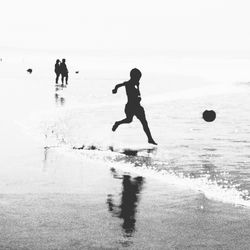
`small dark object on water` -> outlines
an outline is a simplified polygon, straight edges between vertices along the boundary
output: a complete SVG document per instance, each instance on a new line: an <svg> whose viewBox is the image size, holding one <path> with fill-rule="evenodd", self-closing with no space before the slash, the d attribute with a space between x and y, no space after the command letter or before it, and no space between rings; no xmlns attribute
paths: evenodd
<svg viewBox="0 0 250 250"><path fill-rule="evenodd" d="M84 145L80 147L73 147L73 149L75 149L80 150L85 148L85 145Z"/></svg>
<svg viewBox="0 0 250 250"><path fill-rule="evenodd" d="M207 122L212 122L216 119L216 115L215 111L211 110L205 110L203 113L203 119Z"/></svg>
<svg viewBox="0 0 250 250"><path fill-rule="evenodd" d="M122 153L129 156L137 156L138 151L134 150L125 149Z"/></svg>
<svg viewBox="0 0 250 250"><path fill-rule="evenodd" d="M93 145L92 145L88 147L87 150L97 150L97 147Z"/></svg>
<svg viewBox="0 0 250 250"><path fill-rule="evenodd" d="M32 69L28 68L30 69L27 69L27 72L31 74L32 73Z"/></svg>
<svg viewBox="0 0 250 250"><path fill-rule="evenodd" d="M78 72L80 71L75 71L76 74L80 73Z"/></svg>
<svg viewBox="0 0 250 250"><path fill-rule="evenodd" d="M73 149L83 150L81 149L90 150L101 150L99 149L95 146L94 145L88 146L87 147L84 145L80 147L73 147Z"/></svg>

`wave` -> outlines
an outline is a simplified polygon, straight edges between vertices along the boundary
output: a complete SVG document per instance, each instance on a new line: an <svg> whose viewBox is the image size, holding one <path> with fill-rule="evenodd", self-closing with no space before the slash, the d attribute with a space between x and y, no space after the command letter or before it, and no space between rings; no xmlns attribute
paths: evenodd
<svg viewBox="0 0 250 250"><path fill-rule="evenodd" d="M101 164L106 166L107 164L123 172L128 172L148 178L153 178L158 180L178 187L179 188L188 189L202 193L209 199L221 202L228 203L238 206L250 207L250 196L248 190L241 190L240 184L233 184L229 179L229 177L218 176L216 180L212 179L210 173L199 176L194 176L191 174L187 174L173 170L171 161L168 162L167 152L163 149L159 148L157 150L149 151L144 150L140 151L130 150L132 151L121 150L125 145L116 145L117 150L113 148L113 145L108 142L103 143L91 142L86 143L81 147L76 147L74 150L74 145L66 140L63 135L55 131L51 136L46 135L43 139L43 144L45 148L56 147L63 153L71 154L72 158L76 156L83 160L85 159L97 161ZM30 133L29 129L25 130ZM32 134L34 137L35 133Z"/></svg>
<svg viewBox="0 0 250 250"><path fill-rule="evenodd" d="M208 174L198 178L193 178L192 176L188 176L183 174L178 174L174 172L166 170L158 170L156 166L151 168L143 166L140 168L135 168L131 166L127 165L116 165L121 170L130 172L131 171L135 173L144 177L154 178L172 185L178 186L178 188L188 189L202 193L209 199L225 203L229 203L238 206L250 207L250 199L248 190L240 190L239 185L235 185L231 184L225 180L222 182L226 183L222 185L215 181L210 180L210 175Z"/></svg>
<svg viewBox="0 0 250 250"><path fill-rule="evenodd" d="M125 155L118 152L107 149L107 150L97 145L92 145L92 148L88 148L80 150L76 150L72 149L72 145L63 145L60 149L62 153L66 153L79 158L84 161L85 159L92 160L100 164L114 168L122 172L129 173L147 178L152 178L157 180L177 187L182 189L195 191L204 194L209 199L220 202L227 203L237 206L250 207L250 198L248 190L241 190L240 185L238 184L234 184L230 181L222 177L212 181L210 174L204 174L198 177L195 177L190 174L179 173L169 168L170 164L166 161L161 161L155 152L149 152L136 155ZM102 150L98 149L102 148Z"/></svg>

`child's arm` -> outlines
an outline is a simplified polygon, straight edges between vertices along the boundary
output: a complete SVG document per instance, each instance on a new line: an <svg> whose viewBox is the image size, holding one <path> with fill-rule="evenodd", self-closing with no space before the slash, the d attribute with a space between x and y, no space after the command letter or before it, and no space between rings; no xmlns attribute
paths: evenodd
<svg viewBox="0 0 250 250"><path fill-rule="evenodd" d="M121 86L125 86L126 82L120 84L119 85L118 83L112 91L113 94L117 93L118 88L123 87Z"/></svg>

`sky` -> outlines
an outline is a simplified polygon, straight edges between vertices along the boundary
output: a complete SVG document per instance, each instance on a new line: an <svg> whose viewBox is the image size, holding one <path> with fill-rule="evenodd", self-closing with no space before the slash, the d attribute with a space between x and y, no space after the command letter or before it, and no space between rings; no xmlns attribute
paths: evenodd
<svg viewBox="0 0 250 250"><path fill-rule="evenodd" d="M0 29L1 35L0 46L33 48L86 49L149 49L172 50L249 50L250 44L250 17L249 10L250 0L143 0L60 0L1 0L0 19Z"/></svg>

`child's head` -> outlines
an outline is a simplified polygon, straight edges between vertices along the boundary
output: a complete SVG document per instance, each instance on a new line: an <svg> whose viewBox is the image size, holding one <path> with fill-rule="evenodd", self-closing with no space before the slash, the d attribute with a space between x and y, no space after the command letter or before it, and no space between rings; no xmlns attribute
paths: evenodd
<svg viewBox="0 0 250 250"><path fill-rule="evenodd" d="M130 76L132 80L139 81L142 75L140 71L141 70L139 70L136 68L132 69L130 72Z"/></svg>

